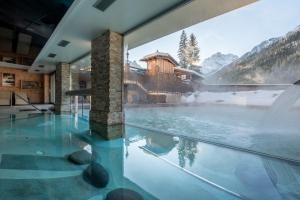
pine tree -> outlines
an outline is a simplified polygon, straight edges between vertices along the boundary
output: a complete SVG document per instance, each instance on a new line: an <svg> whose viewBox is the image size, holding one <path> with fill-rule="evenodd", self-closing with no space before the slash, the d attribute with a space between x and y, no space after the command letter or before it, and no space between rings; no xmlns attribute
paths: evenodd
<svg viewBox="0 0 300 200"><path fill-rule="evenodd" d="M180 39L178 53L178 57L180 61L180 66L184 68L187 68L188 65L187 60L187 51L188 43L187 36L184 30L183 29Z"/></svg>
<svg viewBox="0 0 300 200"><path fill-rule="evenodd" d="M199 63L200 59L199 52L200 54L200 49L199 49L197 40L195 35L193 34L191 34L188 42L187 53L187 57L186 59L188 64L188 68L191 68Z"/></svg>

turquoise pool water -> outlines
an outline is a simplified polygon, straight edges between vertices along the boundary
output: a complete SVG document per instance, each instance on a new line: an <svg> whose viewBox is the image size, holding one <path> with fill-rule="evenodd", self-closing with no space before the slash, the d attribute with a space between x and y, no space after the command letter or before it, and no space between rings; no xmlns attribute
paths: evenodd
<svg viewBox="0 0 300 200"><path fill-rule="evenodd" d="M122 187L129 188L138 192L146 199L189 199L193 200L203 199L207 200L256 199L300 199L300 165L296 163L257 155L201 142L196 139L192 139L182 136L169 135L156 131L138 128L134 126L126 125L124 131L124 138L111 141L105 141L88 131L89 127L87 121L70 115L46 115L30 116L19 118L1 119L0 124L0 199L26 200L45 199L78 199L86 200L103 199L108 192L116 188ZM109 184L103 189L94 188L84 181L82 177L82 172L87 166L75 166L65 160L65 156L80 149L85 149L92 152L94 161L103 165L109 173Z"/></svg>

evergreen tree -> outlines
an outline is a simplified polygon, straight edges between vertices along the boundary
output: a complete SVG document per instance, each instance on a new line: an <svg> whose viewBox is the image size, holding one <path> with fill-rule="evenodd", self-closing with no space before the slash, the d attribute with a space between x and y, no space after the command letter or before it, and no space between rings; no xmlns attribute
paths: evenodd
<svg viewBox="0 0 300 200"><path fill-rule="evenodd" d="M185 167L185 162L186 164L185 157L185 140L183 139L182 138L179 142L177 149L178 149L178 156L179 166L183 168Z"/></svg>
<svg viewBox="0 0 300 200"><path fill-rule="evenodd" d="M181 67L186 68L187 68L188 64L187 59L187 51L188 43L187 36L184 30L183 29L180 39L178 53L178 59L179 57Z"/></svg>
<svg viewBox="0 0 300 200"><path fill-rule="evenodd" d="M192 66L194 66L198 64L200 60L200 55L199 57L200 50L198 46L198 43L195 35L193 34L191 34L188 42L187 53L187 57L186 59L188 64L188 68L192 68Z"/></svg>
<svg viewBox="0 0 300 200"><path fill-rule="evenodd" d="M199 70L197 64L198 64L200 60L200 55L199 57L200 51L200 49L199 49L197 40L195 35L193 34L190 35L189 39L188 39L186 34L184 30L183 29L180 39L178 53L178 59L179 57L181 67L195 70L200 71L200 67Z"/></svg>

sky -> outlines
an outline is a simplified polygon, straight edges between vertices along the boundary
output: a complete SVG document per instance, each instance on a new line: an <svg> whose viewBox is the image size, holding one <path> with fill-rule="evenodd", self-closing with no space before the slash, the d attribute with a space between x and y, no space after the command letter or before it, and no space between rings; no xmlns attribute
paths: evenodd
<svg viewBox="0 0 300 200"><path fill-rule="evenodd" d="M263 41L271 38L285 35L288 32L300 25L300 0L260 0L260 1L205 21L185 29L186 33L189 35L194 32L200 48L200 64L205 59L215 53L220 52L225 54L230 53L240 56L249 51L254 47ZM143 57L158 50L164 52L171 54L178 61L177 54L179 41L182 30L180 30L167 36L143 45L129 51L129 60L136 61L145 68L145 63L139 61Z"/></svg>

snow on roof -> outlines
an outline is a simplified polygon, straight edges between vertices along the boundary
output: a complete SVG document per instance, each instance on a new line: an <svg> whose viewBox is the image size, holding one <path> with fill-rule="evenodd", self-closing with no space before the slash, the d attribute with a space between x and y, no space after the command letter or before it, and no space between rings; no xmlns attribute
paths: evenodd
<svg viewBox="0 0 300 200"><path fill-rule="evenodd" d="M141 60L142 61L148 61L150 59L158 57L167 59L175 65L178 65L177 61L173 58L170 54L157 51L157 52L144 56Z"/></svg>
<svg viewBox="0 0 300 200"><path fill-rule="evenodd" d="M187 72L195 75L199 77L203 78L203 75L193 70L188 69L179 67L175 67L174 69L180 71Z"/></svg>
<svg viewBox="0 0 300 200"><path fill-rule="evenodd" d="M143 67L139 65L136 61L128 61L127 64L131 67L139 69L145 69Z"/></svg>

